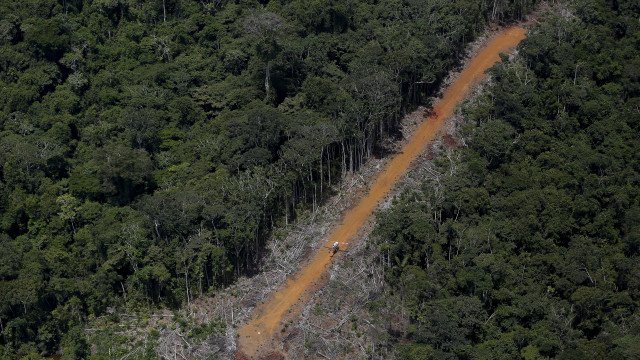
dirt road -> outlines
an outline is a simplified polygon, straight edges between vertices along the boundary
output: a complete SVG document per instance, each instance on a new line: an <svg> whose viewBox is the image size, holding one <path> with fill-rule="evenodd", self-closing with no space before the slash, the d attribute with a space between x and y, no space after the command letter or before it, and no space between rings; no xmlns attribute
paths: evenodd
<svg viewBox="0 0 640 360"><path fill-rule="evenodd" d="M264 303L258 306L249 322L239 330L238 347L243 353L252 358L269 350L275 335L279 331L286 316L308 297L306 292L312 291L325 272L332 259L329 247L336 241L340 242L342 248L352 239L399 179L407 170L414 159L420 155L430 141L435 137L455 108L465 97L473 86L483 77L486 70L500 60L499 54L511 49L524 39L526 32L523 27L512 27L503 30L492 37L484 47L480 49L451 85L445 91L440 101L435 104L433 113L418 127L407 144L402 148L402 152L397 154L375 180L366 196L344 215L342 223L333 230L326 242L326 246L320 249L307 264Z"/></svg>

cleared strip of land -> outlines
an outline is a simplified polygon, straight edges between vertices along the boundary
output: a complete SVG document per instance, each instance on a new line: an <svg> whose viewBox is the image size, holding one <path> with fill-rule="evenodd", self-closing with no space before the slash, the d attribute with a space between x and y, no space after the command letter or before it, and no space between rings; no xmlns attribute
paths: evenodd
<svg viewBox="0 0 640 360"><path fill-rule="evenodd" d="M335 228L327 239L325 248L321 248L299 272L292 277L264 303L256 308L253 316L246 325L239 330L238 349L252 358L262 351L267 351L272 339L282 325L282 319L300 302L307 298L306 293L311 290L324 273L332 258L328 249L336 240L342 244L350 242L402 175L407 171L413 160L417 158L438 133L448 117L452 114L456 107L468 94L471 88L482 79L486 70L500 60L499 54L509 51L525 38L526 30L518 26L505 29L494 35L488 42L468 63L456 79L445 91L441 99L435 104L432 115L426 118L399 153L394 156L380 175L376 178L367 194L352 208L345 213L342 223Z"/></svg>

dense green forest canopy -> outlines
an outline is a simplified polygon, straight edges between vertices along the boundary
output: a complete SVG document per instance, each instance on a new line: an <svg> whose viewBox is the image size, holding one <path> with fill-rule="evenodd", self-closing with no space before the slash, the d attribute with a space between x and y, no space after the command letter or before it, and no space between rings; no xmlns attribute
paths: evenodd
<svg viewBox="0 0 640 360"><path fill-rule="evenodd" d="M556 9L539 24L533 26L516 60L497 66L492 72L492 86L464 111L470 126L463 133L466 145L439 159L432 179L426 180L421 189L404 193L389 210L380 214L376 232L389 281L409 312L412 320L405 344L398 347L401 359L640 359L640 118L640 5L637 1L578 1L574 7Z"/></svg>
<svg viewBox="0 0 640 360"><path fill-rule="evenodd" d="M448 71L458 64L465 45L479 34L488 22L509 22L530 11L535 1L411 0L378 1L322 0L271 1L173 0L26 0L0 2L0 345L7 356L57 353L62 345L65 358L86 357L81 328L85 320L119 306L177 306L196 295L229 283L238 275L255 271L266 236L273 225L293 220L302 208L316 206L340 175L356 168L376 149L376 140L393 130L400 115L433 94Z"/></svg>

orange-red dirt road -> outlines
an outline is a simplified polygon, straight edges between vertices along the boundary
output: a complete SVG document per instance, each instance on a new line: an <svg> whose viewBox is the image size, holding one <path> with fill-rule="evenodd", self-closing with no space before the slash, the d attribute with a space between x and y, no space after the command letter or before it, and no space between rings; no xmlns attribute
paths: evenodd
<svg viewBox="0 0 640 360"><path fill-rule="evenodd" d="M332 259L329 249L334 241L339 241L344 249L344 243L350 242L398 180L407 170L414 159L418 157L439 132L448 117L454 112L455 108L468 94L471 88L483 78L485 71L500 60L499 55L512 49L525 38L526 30L518 26L505 29L495 34L477 53L450 86L444 92L441 99L435 104L433 113L418 127L401 152L394 156L375 180L366 196L344 214L342 223L331 232L324 247L320 248L310 261L265 302L256 308L252 317L239 331L238 347L247 357L254 358L260 354L274 349L269 348L276 333L281 328L283 319L296 305L308 298L308 291L313 290L315 283L321 278Z"/></svg>

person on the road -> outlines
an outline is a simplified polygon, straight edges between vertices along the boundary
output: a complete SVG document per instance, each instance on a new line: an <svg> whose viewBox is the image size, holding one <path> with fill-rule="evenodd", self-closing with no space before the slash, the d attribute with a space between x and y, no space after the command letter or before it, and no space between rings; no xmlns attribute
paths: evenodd
<svg viewBox="0 0 640 360"><path fill-rule="evenodd" d="M337 253L339 249L339 242L334 242L332 246L332 250L333 254Z"/></svg>

